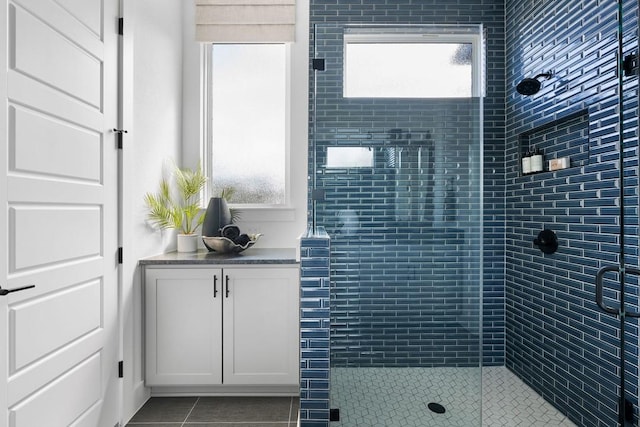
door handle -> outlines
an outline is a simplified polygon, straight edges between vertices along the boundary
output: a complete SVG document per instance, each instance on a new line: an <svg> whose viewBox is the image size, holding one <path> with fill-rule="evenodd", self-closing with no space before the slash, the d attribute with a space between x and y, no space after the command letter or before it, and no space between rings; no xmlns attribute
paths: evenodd
<svg viewBox="0 0 640 427"><path fill-rule="evenodd" d="M25 286L11 289L4 289L0 287L0 296L5 296L10 293L16 292L28 289L35 288L35 285L29 285Z"/></svg>
<svg viewBox="0 0 640 427"><path fill-rule="evenodd" d="M217 288L217 275L214 275L214 290L213 297L216 298L217 296L218 291Z"/></svg>
<svg viewBox="0 0 640 427"><path fill-rule="evenodd" d="M603 282L604 275L608 272L616 272L621 275L621 271L619 266L605 266L598 271L596 275L596 303L602 310L610 314L619 315L620 314L620 309L609 306L604 303L603 290L604 287ZM640 269L632 267L625 267L624 272L626 274L640 276ZM640 317L640 312L634 311L624 311L626 316L637 318Z"/></svg>
<svg viewBox="0 0 640 427"><path fill-rule="evenodd" d="M604 311L611 314L619 314L619 309L615 308L609 306L604 303L603 290L603 281L604 275L608 272L614 271L619 272L619 266L605 266L599 270L596 274L596 302L599 307Z"/></svg>
<svg viewBox="0 0 640 427"><path fill-rule="evenodd" d="M225 275L225 297L228 298L229 296L229 276L227 275Z"/></svg>

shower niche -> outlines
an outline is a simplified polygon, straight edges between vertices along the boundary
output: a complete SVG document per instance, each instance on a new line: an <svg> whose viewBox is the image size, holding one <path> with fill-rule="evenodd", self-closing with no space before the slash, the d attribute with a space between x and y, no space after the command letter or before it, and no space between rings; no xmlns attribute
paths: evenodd
<svg viewBox="0 0 640 427"><path fill-rule="evenodd" d="M523 161L518 161L520 176L549 171L549 160L568 158L569 161L565 168L581 167L587 165L589 161L589 114L587 109L583 109L576 112L538 126L518 134L519 148L519 159L521 160L528 154L540 149L543 154L542 170L537 172L526 172L523 168Z"/></svg>

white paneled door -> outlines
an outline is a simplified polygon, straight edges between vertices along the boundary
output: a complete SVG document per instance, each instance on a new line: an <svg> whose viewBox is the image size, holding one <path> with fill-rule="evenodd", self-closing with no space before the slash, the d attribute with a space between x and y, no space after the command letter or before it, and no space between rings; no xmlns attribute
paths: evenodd
<svg viewBox="0 0 640 427"><path fill-rule="evenodd" d="M0 0L1 41L0 46L0 206L0 286L6 290L36 286L0 296L0 427L112 427L119 422L120 392L117 364L118 347L117 222L117 149L113 129L117 123L117 0Z"/></svg>

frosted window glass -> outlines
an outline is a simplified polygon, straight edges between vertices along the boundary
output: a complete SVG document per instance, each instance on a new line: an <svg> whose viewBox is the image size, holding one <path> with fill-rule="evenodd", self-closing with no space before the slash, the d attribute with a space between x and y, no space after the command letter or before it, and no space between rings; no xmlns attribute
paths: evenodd
<svg viewBox="0 0 640 427"><path fill-rule="evenodd" d="M219 195L223 188L231 187L236 191L231 203L254 204L285 204L286 118L286 53L284 44L270 45L225 45L213 45L211 69L211 126L211 176L213 195Z"/></svg>
<svg viewBox="0 0 640 427"><path fill-rule="evenodd" d="M345 43L344 97L364 97L433 98L467 98L472 96L472 43L393 43L360 42L356 43Z"/></svg>

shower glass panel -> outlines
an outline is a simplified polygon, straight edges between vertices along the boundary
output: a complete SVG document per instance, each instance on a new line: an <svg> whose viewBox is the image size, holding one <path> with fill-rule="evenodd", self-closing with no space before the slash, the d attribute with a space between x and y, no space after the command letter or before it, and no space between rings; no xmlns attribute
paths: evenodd
<svg viewBox="0 0 640 427"><path fill-rule="evenodd" d="M339 409L340 420L331 426L440 426L481 426L482 164L482 28L478 26L365 26L324 24L314 27L315 57L315 66L312 138L310 161L314 225L324 227L331 237L331 409ZM439 53L427 54L409 66L423 70L396 77L428 80L438 76L438 81L418 81L411 84L423 86L419 96L406 92L406 83L396 96L385 87L384 95L351 95L345 88L345 45L353 41L362 43L433 44ZM377 59L369 67L368 85L378 76L382 85L396 61ZM455 93L449 95L441 89L449 84ZM450 66L448 73L429 68ZM428 87L436 88L431 97Z"/></svg>

